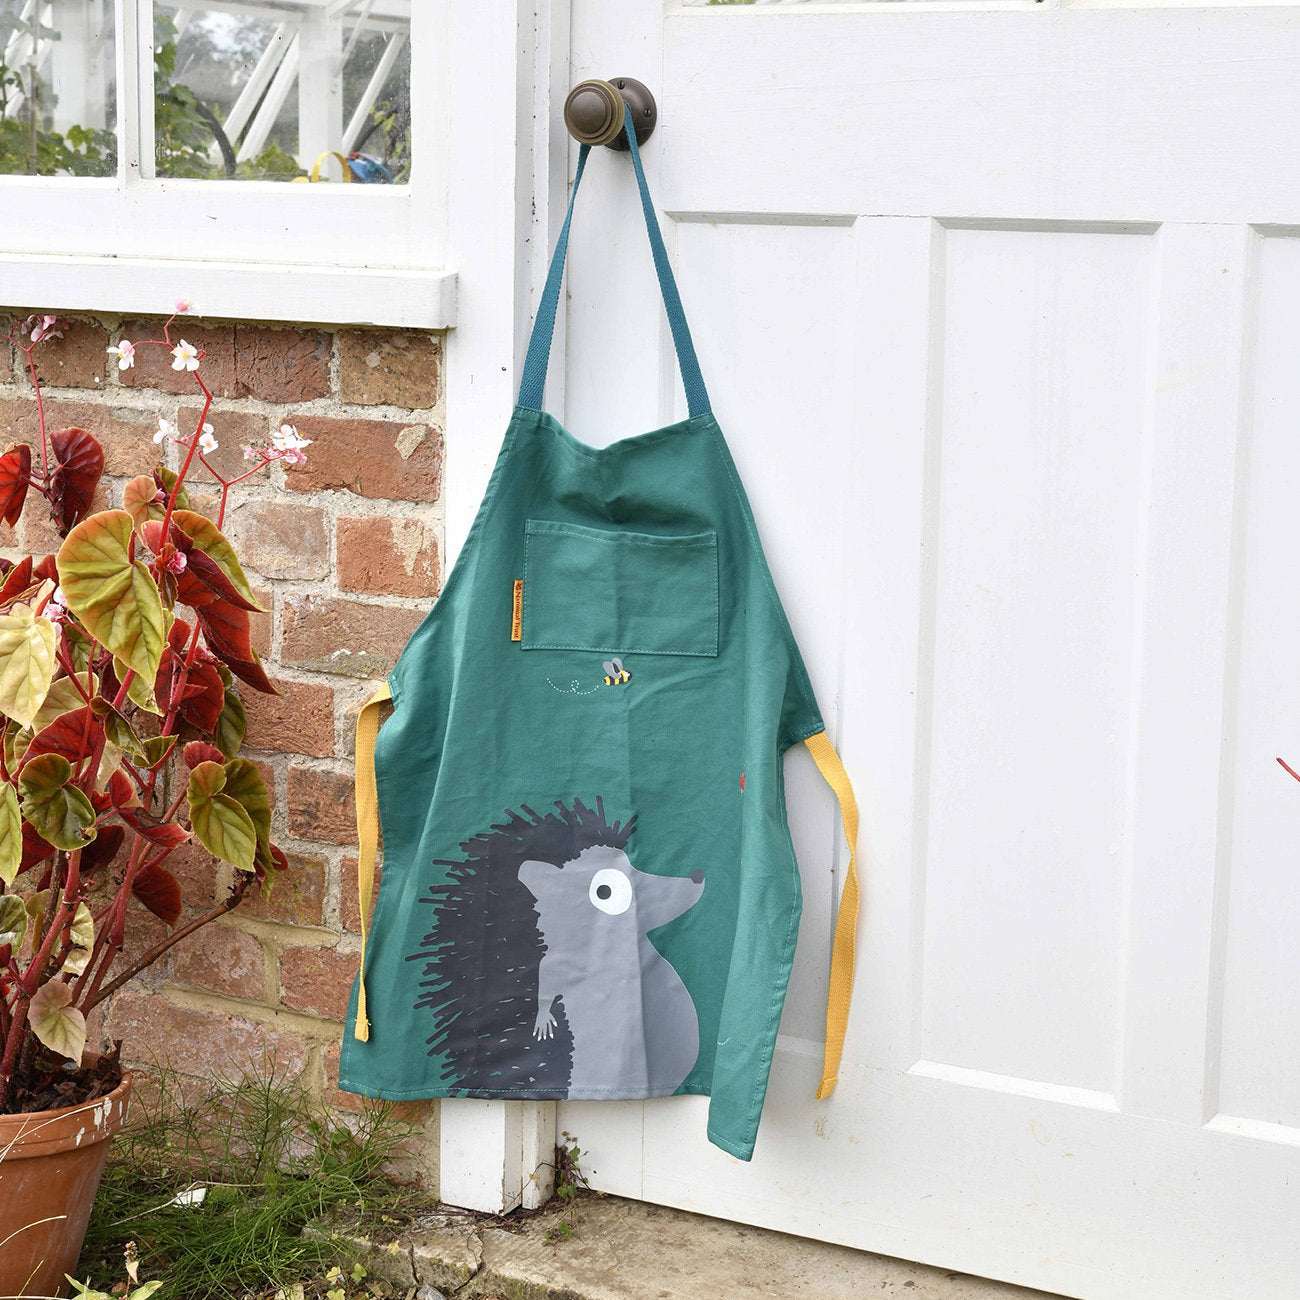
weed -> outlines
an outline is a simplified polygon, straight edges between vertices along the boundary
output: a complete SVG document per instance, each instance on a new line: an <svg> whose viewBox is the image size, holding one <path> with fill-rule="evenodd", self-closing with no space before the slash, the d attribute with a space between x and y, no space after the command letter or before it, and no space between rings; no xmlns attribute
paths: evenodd
<svg viewBox="0 0 1300 1300"><path fill-rule="evenodd" d="M564 1206L571 1206L580 1191L590 1191L589 1178L580 1165L580 1158L584 1154L572 1134L563 1130L560 1141L556 1146L553 1168L554 1174L554 1194ZM572 1219L566 1215L545 1231L544 1238L546 1244L555 1245L574 1236L575 1228Z"/></svg>

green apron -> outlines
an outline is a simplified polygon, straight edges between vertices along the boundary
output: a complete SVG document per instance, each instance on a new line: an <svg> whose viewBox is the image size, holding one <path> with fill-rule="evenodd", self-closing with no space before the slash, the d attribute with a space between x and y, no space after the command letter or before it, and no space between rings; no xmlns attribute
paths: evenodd
<svg viewBox="0 0 1300 1300"><path fill-rule="evenodd" d="M708 399L647 188L629 113L624 125L688 402L688 419L598 448L578 440L541 406L573 206L590 150L584 145L530 342L519 396L477 516L441 595L358 720L357 793L364 942L340 1063L340 1088L378 1098L642 1099L674 1094L708 1094L708 1139L743 1160L751 1159L795 947L801 882L786 819L782 753L803 741L840 798L851 855L836 931L822 1097L833 1089L848 1008L858 899L852 853L857 813L762 551L749 504ZM372 925L367 922L378 820L385 859ZM394 711L376 737L380 703L391 697Z"/></svg>

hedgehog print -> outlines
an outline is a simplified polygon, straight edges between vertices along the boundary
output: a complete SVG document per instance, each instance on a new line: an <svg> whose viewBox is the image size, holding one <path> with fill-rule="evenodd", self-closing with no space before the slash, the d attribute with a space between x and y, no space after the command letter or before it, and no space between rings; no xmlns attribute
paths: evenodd
<svg viewBox="0 0 1300 1300"><path fill-rule="evenodd" d="M699 1051L698 1019L693 1000L678 973L649 940L648 933L683 915L701 898L705 875L661 876L638 870L627 853L637 818L608 822L602 798L592 810L579 799L540 815L527 806L460 845L464 858L434 863L449 868L447 879L421 900L434 908L431 929L409 961L425 963L416 1008L430 1013L429 1054L444 1059L443 1080L457 1094L495 1096L510 1092L547 1099L657 1096L676 1092L694 1067Z"/></svg>

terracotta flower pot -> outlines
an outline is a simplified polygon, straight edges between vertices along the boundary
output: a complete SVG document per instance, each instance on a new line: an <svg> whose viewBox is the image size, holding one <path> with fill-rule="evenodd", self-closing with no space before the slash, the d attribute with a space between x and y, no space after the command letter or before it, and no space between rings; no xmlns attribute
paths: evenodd
<svg viewBox="0 0 1300 1300"><path fill-rule="evenodd" d="M24 1114L0 1115L0 1298L63 1296L68 1288L64 1273L74 1273L111 1141L125 1119L132 1078L125 1072L121 1082L110 1094L75 1106Z"/></svg>

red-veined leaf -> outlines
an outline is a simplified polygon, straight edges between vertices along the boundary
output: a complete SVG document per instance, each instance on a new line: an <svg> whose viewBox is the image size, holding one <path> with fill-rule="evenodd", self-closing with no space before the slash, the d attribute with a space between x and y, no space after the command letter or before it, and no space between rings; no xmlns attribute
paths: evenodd
<svg viewBox="0 0 1300 1300"><path fill-rule="evenodd" d="M137 788L129 776L120 769L110 776L108 791L113 806L118 808L139 806L139 798Z"/></svg>
<svg viewBox="0 0 1300 1300"><path fill-rule="evenodd" d="M226 756L213 746L203 741L193 741L186 744L183 749L183 758L186 764L191 770L203 762L214 762L220 764L226 762Z"/></svg>
<svg viewBox="0 0 1300 1300"><path fill-rule="evenodd" d="M230 543L213 522L205 516L185 509L177 509L173 515L173 522L187 542L189 547L182 548L174 535L171 540L179 548L186 550L190 563L196 566L203 581L225 599L243 608L258 612L266 612L256 600L250 584ZM208 564L215 565L221 576L220 585L210 578ZM226 595L221 589L223 585L234 589L234 596Z"/></svg>
<svg viewBox="0 0 1300 1300"><path fill-rule="evenodd" d="M61 714L34 736L23 757L20 769L39 755L49 753L61 754L75 767L90 751L103 727L88 705Z"/></svg>
<svg viewBox="0 0 1300 1300"><path fill-rule="evenodd" d="M66 535L88 512L104 468L104 451L98 440L85 429L74 427L55 431L49 437L58 464L51 476L52 514L60 535Z"/></svg>
<svg viewBox="0 0 1300 1300"><path fill-rule="evenodd" d="M33 583L33 559L29 556L25 556L7 572L0 587L0 605L6 605L30 587Z"/></svg>
<svg viewBox="0 0 1300 1300"><path fill-rule="evenodd" d="M152 863L146 865L137 872L132 882L132 891L139 902L168 925L174 927L180 918L182 907L182 897L179 884L175 876L161 864Z"/></svg>
<svg viewBox="0 0 1300 1300"><path fill-rule="evenodd" d="M10 448L0 458L0 515L11 528L15 525L22 512L30 480L31 452L29 445L21 444Z"/></svg>
<svg viewBox="0 0 1300 1300"><path fill-rule="evenodd" d="M221 714L225 693L224 688L214 666L207 663L196 662L190 666L180 705L181 716L201 731L210 734L214 731Z"/></svg>
<svg viewBox="0 0 1300 1300"><path fill-rule="evenodd" d="M232 660L244 663L253 662L249 613L226 602L215 599L196 608L196 613L208 645L214 654L233 667Z"/></svg>
<svg viewBox="0 0 1300 1300"><path fill-rule="evenodd" d="M169 849L177 847L190 839L190 834L178 824L173 822L160 823L137 810L122 807L116 810L125 823L150 842Z"/></svg>
<svg viewBox="0 0 1300 1300"><path fill-rule="evenodd" d="M19 872L26 872L52 856L55 852L54 846L45 841L31 823L24 820L22 830L22 857ZM43 888L48 884L47 880L41 887Z"/></svg>
<svg viewBox="0 0 1300 1300"><path fill-rule="evenodd" d="M226 661L232 671L247 684L262 693L273 695L281 694L263 670L260 660L255 653L253 660L245 662L231 659Z"/></svg>

